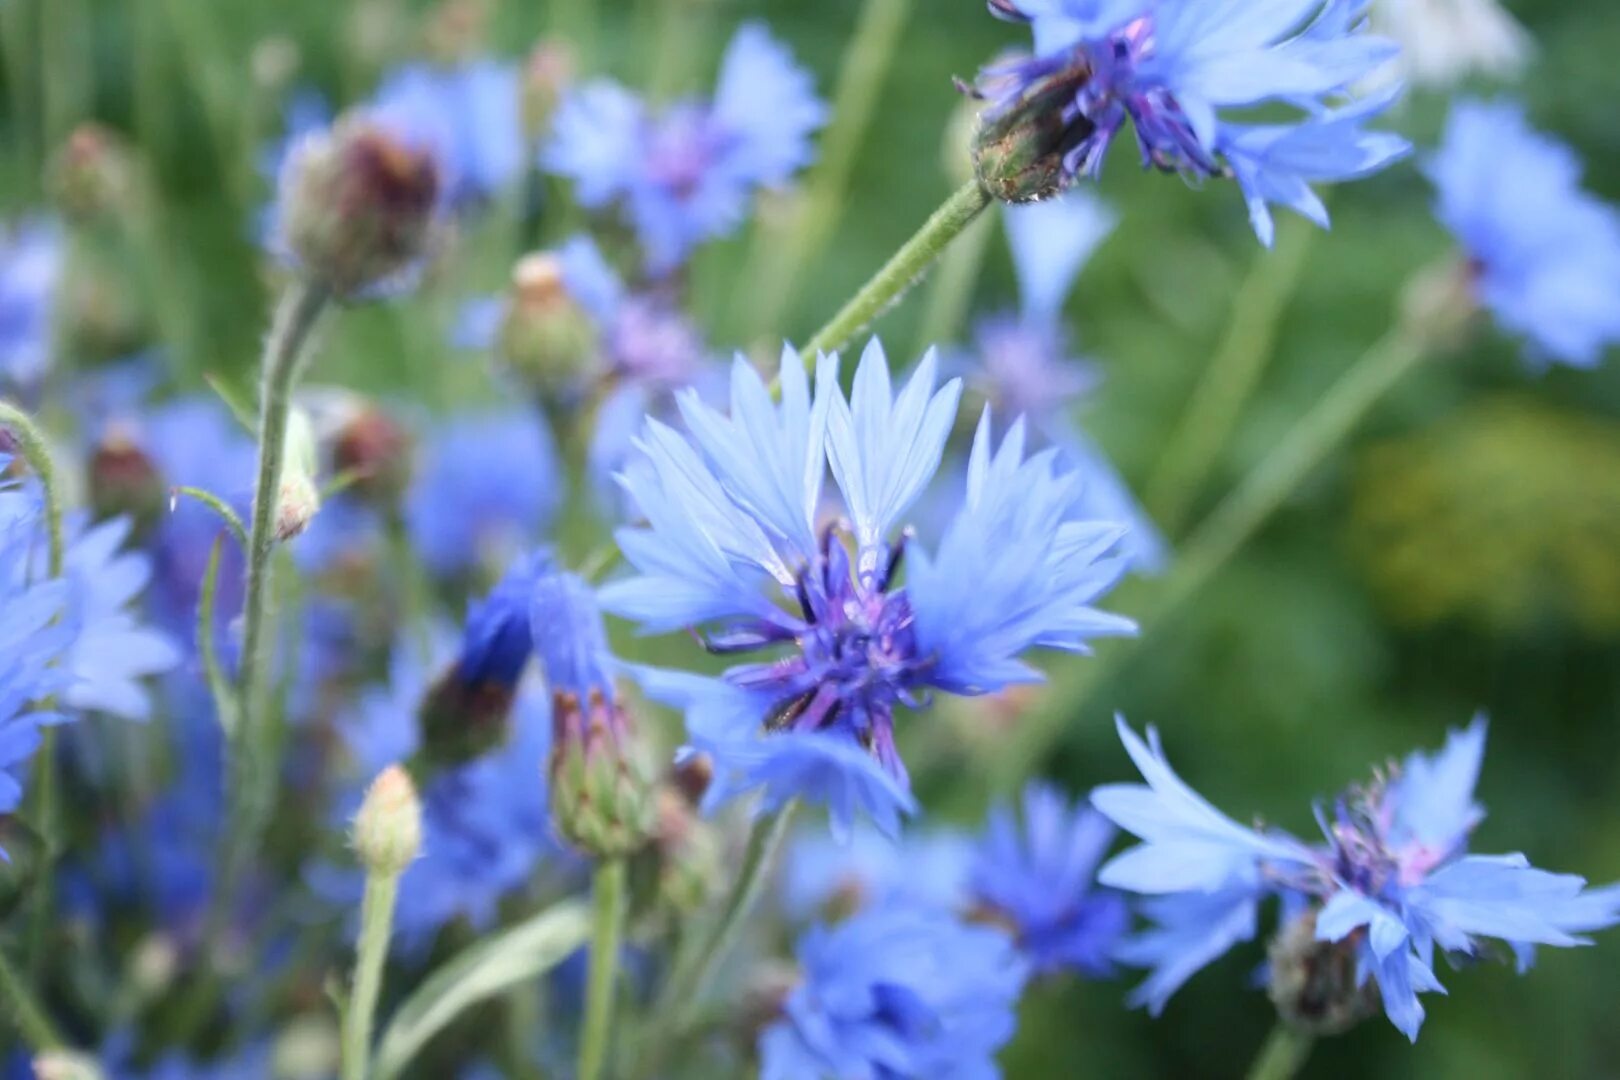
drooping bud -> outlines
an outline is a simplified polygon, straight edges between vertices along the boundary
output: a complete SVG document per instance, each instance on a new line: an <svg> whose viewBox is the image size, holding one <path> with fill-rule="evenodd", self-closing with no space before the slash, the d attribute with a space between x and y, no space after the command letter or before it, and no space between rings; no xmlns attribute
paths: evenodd
<svg viewBox="0 0 1620 1080"><path fill-rule="evenodd" d="M522 111L524 130L536 137L549 129L551 119L567 90L575 80L578 64L577 57L572 47L562 39L548 38L540 41L529 54L523 70Z"/></svg>
<svg viewBox="0 0 1620 1080"><path fill-rule="evenodd" d="M413 146L363 114L341 118L330 130L306 136L290 153L280 181L280 227L283 240L301 270L345 298L360 298L410 270L427 254L443 184L439 164L429 151Z"/></svg>
<svg viewBox="0 0 1620 1080"><path fill-rule="evenodd" d="M39 1055L33 1061L35 1080L105 1080L106 1075L97 1061L91 1056L74 1051L64 1050L50 1050Z"/></svg>
<svg viewBox="0 0 1620 1080"><path fill-rule="evenodd" d="M1074 105L1076 95L1091 73L1078 59L1046 71L1023 70L1042 61L1032 60L1027 65L1014 62L992 70L973 91L976 95L992 97L997 103L982 114L972 149L974 172L987 192L1002 201L1016 203L1036 201L1060 194L1074 178L1071 156L1096 128Z"/></svg>
<svg viewBox="0 0 1620 1080"><path fill-rule="evenodd" d="M157 464L127 426L114 422L107 426L91 454L88 465L88 494L90 504L98 519L123 515L129 516L139 529L162 513L166 502L166 484Z"/></svg>
<svg viewBox="0 0 1620 1080"><path fill-rule="evenodd" d="M422 811L416 787L408 772L401 765L392 765L382 771L372 783L354 820L353 845L360 862L370 874L388 877L399 876L420 853L422 838Z"/></svg>
<svg viewBox="0 0 1620 1080"><path fill-rule="evenodd" d="M424 754L433 765L460 765L504 744L509 732L509 720L518 685L533 649L529 612L530 596L537 576L550 564L543 554L523 558L513 565L486 598L470 607L459 653L448 669L430 686L419 715Z"/></svg>
<svg viewBox="0 0 1620 1080"><path fill-rule="evenodd" d="M284 465L275 507L274 532L277 542L285 542L303 533L319 510L321 501L316 479L318 465L314 428L308 416L302 409L294 408L289 414L285 442Z"/></svg>
<svg viewBox="0 0 1620 1080"><path fill-rule="evenodd" d="M611 674L612 662L600 613L590 587L578 576L554 569L540 575L534 586L530 610L532 638L553 694L553 741L550 765L550 792L553 823L560 836L580 851L598 858L627 857L643 847L656 830L656 805L653 786L631 717L616 698Z"/></svg>
<svg viewBox="0 0 1620 1080"><path fill-rule="evenodd" d="M568 291L562 260L555 254L543 252L524 256L514 267L512 287L498 341L500 355L519 374L534 387L544 401L553 405L569 396L569 391L598 354L598 332L593 320Z"/></svg>
<svg viewBox="0 0 1620 1080"><path fill-rule="evenodd" d="M1337 1035L1380 1012L1381 1002L1377 981L1372 978L1357 986L1357 953L1360 931L1336 943L1316 939L1317 916L1314 910L1297 917L1279 930L1269 946L1270 985L1268 991L1281 1019L1302 1032L1313 1035Z"/></svg>

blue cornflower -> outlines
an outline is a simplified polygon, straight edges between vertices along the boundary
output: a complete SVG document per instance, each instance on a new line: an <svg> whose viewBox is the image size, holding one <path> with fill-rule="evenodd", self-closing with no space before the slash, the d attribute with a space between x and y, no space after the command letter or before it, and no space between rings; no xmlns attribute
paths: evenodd
<svg viewBox="0 0 1620 1080"><path fill-rule="evenodd" d="M552 441L540 420L532 412L514 409L461 415L445 421L421 443L418 469L406 497L405 518L414 547L430 571L439 576L455 576L487 563L497 565L538 537L560 502L562 481Z"/></svg>
<svg viewBox="0 0 1620 1080"><path fill-rule="evenodd" d="M733 363L729 418L688 390L677 397L690 437L651 419L622 482L648 524L618 532L620 548L637 573L603 588L603 606L653 632L705 627L704 644L718 654L768 651L772 658L731 668L722 677L672 676L643 678L648 693L685 709L691 745L714 756L717 774L712 799L763 786L766 807L797 796L828 803L840 831L859 807L890 831L911 804L906 774L894 741L895 708L924 708L933 689L974 696L1041 678L1020 656L1035 646L1081 651L1092 636L1130 632L1131 623L1090 607L1122 571L1112 551L1122 531L1115 525L1066 521L1077 481L1057 471L1052 451L1024 459L1021 421L993 448L987 410L970 454L966 499L930 557L900 525L933 475L956 414L960 382L935 390L936 362L930 353L897 396L892 392L885 355L875 339L862 357L848 401L837 383L837 357L821 361L813 403L808 378L793 349L782 353L780 405L744 358ZM830 463L850 521L817 531L824 473ZM897 581L903 555L909 568L904 586Z"/></svg>
<svg viewBox="0 0 1620 1080"><path fill-rule="evenodd" d="M1129 526L1121 548L1134 569L1150 573L1165 565L1166 542L1105 454L1074 421L1073 408L1101 379L1091 363L1072 358L1061 311L1075 280L1093 250L1110 234L1116 217L1105 205L1085 192L1072 192L1065 197L1005 208L1004 217L1019 288L1020 306L1016 313L1000 313L980 320L975 328L974 352L979 362L969 384L1006 415L1023 415L1040 435L1060 449L1061 462L1084 480L1070 515L1074 518L1117 521Z"/></svg>
<svg viewBox="0 0 1620 1080"><path fill-rule="evenodd" d="M1058 790L1035 782L1024 791L1022 820L1009 806L993 808L971 869L970 887L976 906L1015 933L1020 951L1038 974L1074 969L1093 978L1113 972L1113 955L1129 926L1129 909L1122 894L1093 886L1093 878L1116 833L1111 822L1083 802L1074 805Z"/></svg>
<svg viewBox="0 0 1620 1080"><path fill-rule="evenodd" d="M1269 247L1274 231L1268 204L1284 205L1326 228L1328 213L1309 183L1355 179L1380 170L1407 153L1410 144L1396 135L1363 130L1362 124L1389 107L1399 88L1355 101L1348 92L1397 54L1395 44L1363 32L1362 4L1354 0L988 0L993 15L1033 24L1035 53L992 64L982 72L974 91L990 103L981 118L991 136L1023 110L1034 110L1033 124L1058 132L1059 187L1079 176L1096 176L1116 137L1129 125L1134 129L1143 165L1198 180L1214 177L1234 178L1245 196L1255 232ZM1253 125L1235 122L1229 114L1263 106L1295 109L1295 118L1279 124Z"/></svg>
<svg viewBox="0 0 1620 1080"><path fill-rule="evenodd" d="M1585 943L1581 935L1620 922L1620 885L1589 891L1583 878L1533 869L1523 855L1481 856L1467 853L1468 836L1484 815L1473 794L1484 750L1485 722L1481 718L1462 731L1453 731L1438 754L1414 753L1389 773L1317 810L1325 842L1311 846L1279 830L1246 828L1222 814L1190 789L1171 769L1151 727L1146 745L1120 720L1117 729L1146 783L1099 787L1091 799L1100 811L1144 842L1105 864L1098 877L1103 883L1154 897L1143 907L1156 926L1121 949L1120 960L1153 969L1133 998L1157 1013L1187 977L1257 932L1258 906L1268 896L1279 896L1289 931L1314 950L1305 969L1324 980L1347 968L1326 996L1322 986L1310 986L1314 1012L1299 1019L1338 1027L1360 1015L1339 997L1360 997L1364 1009L1370 979L1390 1021L1414 1041L1425 1015L1417 994L1442 990L1432 966L1436 949L1455 959L1487 955L1486 939L1500 939L1519 953L1522 969L1537 944L1567 946ZM1288 959L1274 948L1271 976L1274 998L1282 980L1300 976L1278 966Z"/></svg>
<svg viewBox="0 0 1620 1080"><path fill-rule="evenodd" d="M403 874L395 923L405 948L418 948L446 923L463 917L480 929L493 923L500 901L528 884L537 862L551 851L544 772L550 739L550 715L544 693L521 687L511 705L510 732L504 744L459 766L435 772L422 786L423 830L422 854ZM355 762L357 778L367 782L386 766L413 758L424 745L417 719L442 672L465 659L466 642L436 631L425 654L418 637L407 632L393 653L388 684L364 690L352 714L340 719L339 730ZM358 896L359 879L324 874L329 891ZM338 809L345 822L358 804L361 782ZM485 660L498 664L500 634L486 640ZM527 591L521 615L527 637Z"/></svg>
<svg viewBox="0 0 1620 1080"><path fill-rule="evenodd" d="M1606 347L1620 340L1620 213L1580 188L1581 163L1568 147L1531 129L1516 103L1463 100L1454 106L1439 149L1425 167L1438 192L1437 216L1459 241L1469 261L1475 295L1504 328L1527 339L1533 358L1589 367L1597 363Z"/></svg>
<svg viewBox="0 0 1620 1080"><path fill-rule="evenodd" d="M763 1031L759 1040L762 1080L820 1080L824 1077L960 1078L997 1076L993 1056L1016 1029L1015 1009L1027 971L1006 934L993 927L966 924L947 914L900 907L881 907L863 912L833 927L814 927L798 942L797 954L803 977L784 1002L782 1016Z"/></svg>
<svg viewBox="0 0 1620 1080"><path fill-rule="evenodd" d="M388 75L375 93L369 110L375 119L413 145L429 146L438 160L448 200L457 205L493 196L515 180L525 164L526 150L522 121L520 77L515 65L486 57L448 66L414 63L402 66Z"/></svg>
<svg viewBox="0 0 1620 1080"><path fill-rule="evenodd" d="M61 280L64 249L60 228L53 222L32 218L0 230L0 380L24 387L35 386L47 371L51 360L58 285Z"/></svg>
<svg viewBox="0 0 1620 1080"><path fill-rule="evenodd" d="M608 80L593 81L566 95L556 114L553 133L540 158L545 169L574 180L576 200L593 210L619 204L636 231L651 271L663 275L678 266L698 243L729 234L742 222L755 189L781 186L811 160L810 136L823 122L827 112L815 95L810 77L760 23L741 26L727 48L712 101L683 100L657 113L625 88Z"/></svg>

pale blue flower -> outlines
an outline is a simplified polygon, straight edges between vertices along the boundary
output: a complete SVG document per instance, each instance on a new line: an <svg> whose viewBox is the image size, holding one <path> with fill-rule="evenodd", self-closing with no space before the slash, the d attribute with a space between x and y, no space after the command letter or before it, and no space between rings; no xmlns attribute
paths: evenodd
<svg viewBox="0 0 1620 1080"><path fill-rule="evenodd" d="M849 811L861 807L889 830L912 804L892 729L896 707L923 709L932 690L981 695L1041 678L1021 657L1034 647L1084 651L1091 637L1131 632L1131 624L1089 606L1119 577L1118 527L1067 520L1077 481L1056 471L1053 451L1024 459L1021 422L993 450L987 411L969 460L966 498L931 557L902 530L904 515L932 479L956 416L959 382L935 389L936 361L927 355L901 392L894 394L881 346L874 341L863 355L849 400L837 384L837 357L822 358L813 400L808 378L793 349L782 353L779 405L742 357L733 366L729 417L687 391L678 398L689 436L651 419L622 481L647 525L619 531L620 548L636 573L603 588L603 606L653 632L701 628L710 651L727 654L766 650L770 658L733 667L722 677L643 681L650 693L685 708L692 745L715 756L723 793L764 786L767 807L799 795L832 805L836 829L847 828ZM830 466L850 523L817 531L824 477ZM909 561L905 586L895 583L902 555Z"/></svg>
<svg viewBox="0 0 1620 1080"><path fill-rule="evenodd" d="M1363 130L1362 123L1388 108L1394 93L1356 101L1351 91L1398 53L1395 44L1363 32L1362 5L1354 0L990 0L994 14L1033 25L1035 55L996 63L981 73L976 92L991 101L985 117L992 120L1026 104L1037 86L1042 98L1056 92L1063 100L1064 124L1073 134L1062 163L1068 178L1097 175L1113 142L1128 126L1134 130L1143 166L1196 178L1234 178L1248 202L1254 231L1268 247L1274 236L1269 204L1286 206L1325 226L1327 213L1308 184L1359 178L1380 170L1409 152L1409 144L1398 136ZM1263 105L1287 108L1291 118L1276 125L1252 128L1233 119Z"/></svg>
<svg viewBox="0 0 1620 1080"><path fill-rule="evenodd" d="M1470 263L1475 295L1504 329L1526 339L1532 360L1592 367L1620 337L1620 213L1581 188L1581 164L1567 146L1533 130L1516 103L1463 100L1454 106L1439 149L1425 167L1438 192L1437 215L1457 239Z"/></svg>
<svg viewBox="0 0 1620 1080"><path fill-rule="evenodd" d="M527 156L522 122L520 75L515 64L480 57L450 66L419 63L406 64L390 73L376 91L370 107L375 118L414 145L430 146L439 162L448 197L454 205L492 197L515 181L522 171Z"/></svg>
<svg viewBox="0 0 1620 1080"><path fill-rule="evenodd" d="M748 23L735 34L723 58L715 95L711 101L684 100L658 111L610 80L591 81L566 96L555 117L553 134L542 153L542 166L575 182L575 199L594 210L618 204L634 228L653 274L664 274L678 266L698 243L730 234L743 220L757 189L781 186L811 160L810 136L825 120L825 109L815 96L809 75L795 64L790 53L760 23Z"/></svg>
<svg viewBox="0 0 1620 1080"><path fill-rule="evenodd" d="M42 219L27 219L8 227L0 227L0 380L19 387L34 388L48 371L52 357L54 325L65 251L61 229L53 222Z"/></svg>
<svg viewBox="0 0 1620 1080"><path fill-rule="evenodd" d="M867 910L835 926L812 928L796 948L803 978L784 1001L782 1016L759 1035L762 1080L820 1080L829 1077L918 1078L961 1080L999 1077L993 1056L1016 1030L1016 1007L1027 973L1009 938L997 928L966 924L945 913L889 906Z"/></svg>
<svg viewBox="0 0 1620 1080"><path fill-rule="evenodd" d="M1436 949L1455 959L1488 956L1487 938L1505 941L1527 964L1530 946L1586 944L1582 934L1620 923L1620 885L1589 891L1583 878L1537 870L1522 855L1482 856L1467 853L1468 836L1483 814L1472 798L1486 739L1483 719L1451 735L1439 754L1413 753L1389 778L1349 792L1317 812L1325 842L1310 846L1280 831L1245 828L1220 813L1185 785L1169 767L1151 727L1146 745L1121 720L1118 732L1147 783L1108 785L1092 793L1093 804L1143 842L1108 863L1098 876L1103 883L1156 897L1143 907L1156 926L1119 953L1122 960L1154 969L1134 998L1157 1012L1184 980L1232 946L1255 936L1260 901L1277 895L1288 917L1313 912L1316 938L1352 949L1360 980L1375 979L1384 1010L1393 1024L1414 1041L1425 1015L1418 993L1443 990L1433 970Z"/></svg>

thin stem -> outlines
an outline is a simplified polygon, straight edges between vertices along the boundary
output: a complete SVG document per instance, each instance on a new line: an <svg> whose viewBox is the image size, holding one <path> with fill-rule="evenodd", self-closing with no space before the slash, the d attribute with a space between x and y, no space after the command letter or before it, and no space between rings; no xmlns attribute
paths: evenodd
<svg viewBox="0 0 1620 1080"><path fill-rule="evenodd" d="M267 678L274 520L282 476L291 396L314 328L330 297L322 285L301 281L290 286L279 307L266 345L258 436L259 460L249 531L247 578L243 614L243 643L238 687L241 701L240 727L230 744L232 816L221 886L216 892L214 916L217 924L234 900L234 887L252 851L256 849L269 812L276 778L273 756L276 740L269 708Z"/></svg>
<svg viewBox="0 0 1620 1080"><path fill-rule="evenodd" d="M980 217L965 230L961 239L945 255L927 287L914 354L921 355L927 348L953 340L956 336L980 275L989 244L995 232L992 217Z"/></svg>
<svg viewBox="0 0 1620 1080"><path fill-rule="evenodd" d="M602 861L597 866L593 877L594 917L587 992L579 1055L578 1080L596 1080L602 1073L610 1044L620 948L625 912L626 863L616 858Z"/></svg>
<svg viewBox="0 0 1620 1080"><path fill-rule="evenodd" d="M24 981L13 968L8 957L0 949L0 992L10 1004L12 1017L27 1046L35 1052L61 1049L65 1044L51 1021Z"/></svg>
<svg viewBox="0 0 1620 1080"><path fill-rule="evenodd" d="M830 111L831 122L820 139L820 161L808 179L804 198L789 219L787 236L777 236L774 229L760 229L749 263L748 288L737 295L748 297L749 338L777 328L790 305L795 285L804 278L803 270L821 251L839 220L848 183L912 5L912 0L864 0L858 20L846 49Z"/></svg>
<svg viewBox="0 0 1620 1080"><path fill-rule="evenodd" d="M383 969L388 952L400 875L368 873L362 902L361 927L352 995L343 1016L341 1071L342 1080L363 1080L368 1073L374 1019L381 986Z"/></svg>
<svg viewBox="0 0 1620 1080"><path fill-rule="evenodd" d="M757 903L780 845L786 836L796 804L791 802L774 812L759 816L751 830L743 863L719 918L693 947L679 958L652 1011L653 1018L643 1046L637 1076L654 1076L667 1049L689 1028L723 960L735 944L749 913Z"/></svg>
<svg viewBox="0 0 1620 1080"><path fill-rule="evenodd" d="M1237 294L1227 330L1190 397L1186 412L1167 445L1157 471L1146 487L1146 504L1161 526L1174 533L1180 528L1192 501L1214 467L1273 352L1280 319L1302 276L1303 267L1319 230L1305 223L1284 231L1276 251L1262 252Z"/></svg>
<svg viewBox="0 0 1620 1080"><path fill-rule="evenodd" d="M1304 1065L1310 1054L1314 1043L1313 1037L1279 1020L1260 1049L1247 1075L1250 1080L1291 1080Z"/></svg>
<svg viewBox="0 0 1620 1080"><path fill-rule="evenodd" d="M1025 717L993 764L993 786L1003 786L1039 761L1062 733L1064 722L1084 708L1089 696L1124 664L1141 653L1147 640L1174 618L1180 607L1200 591L1259 530L1403 376L1430 354L1432 346L1424 328L1403 322L1370 347L1283 437L1275 447L1191 534L1172 570L1156 584L1136 613L1143 627L1143 635L1108 651L1095 662L1071 668L1051 686L1042 706Z"/></svg>
<svg viewBox="0 0 1620 1080"><path fill-rule="evenodd" d="M991 197L976 180L970 180L949 197L924 224L838 313L801 349L801 359L809 366L819 354L837 350L899 300L910 286L918 280L947 247L991 203Z"/></svg>
<svg viewBox="0 0 1620 1080"><path fill-rule="evenodd" d="M41 483L46 517L48 552L48 575L53 578L61 576L65 554L61 499L54 464L44 435L27 413L10 403L0 399L0 426L11 431L24 458Z"/></svg>

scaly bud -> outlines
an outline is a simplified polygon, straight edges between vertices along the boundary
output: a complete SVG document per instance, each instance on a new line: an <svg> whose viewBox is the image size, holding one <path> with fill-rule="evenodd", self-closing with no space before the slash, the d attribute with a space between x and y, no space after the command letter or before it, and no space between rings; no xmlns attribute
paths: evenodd
<svg viewBox="0 0 1620 1080"><path fill-rule="evenodd" d="M280 181L280 226L285 243L303 271L345 298L360 298L410 270L426 255L442 190L439 165L428 151L410 145L366 116L341 117L330 130L306 136L290 153Z"/></svg>
<svg viewBox="0 0 1620 1080"><path fill-rule="evenodd" d="M1381 1011L1381 1001L1376 980L1370 979L1357 986L1357 948L1360 931L1336 943L1316 939L1317 912L1311 910L1280 929L1269 946L1270 975L1269 994L1281 1018L1296 1029L1312 1035L1337 1035Z"/></svg>
<svg viewBox="0 0 1620 1080"><path fill-rule="evenodd" d="M598 335L594 322L568 291L560 258L545 252L527 255L515 265L505 320L500 329L499 352L506 362L536 389L544 402L554 405L565 399L597 355Z"/></svg>
<svg viewBox="0 0 1620 1080"><path fill-rule="evenodd" d="M354 820L353 845L361 863L369 873L384 876L399 876L419 854L422 837L422 811L415 785L404 768L396 764L384 769L372 783Z"/></svg>
<svg viewBox="0 0 1620 1080"><path fill-rule="evenodd" d="M406 430L383 409L368 403L360 406L338 426L332 438L331 459L334 473L355 477L350 490L360 497L377 504L390 505L398 500L409 484L411 440Z"/></svg>
<svg viewBox="0 0 1620 1080"><path fill-rule="evenodd" d="M1074 105L1076 94L1091 72L1078 62L1028 80L1015 100L1000 103L981 117L972 152L975 174L988 193L1005 202L1020 203L1040 200L1062 193L1075 175L1068 157L1096 128ZM994 91L994 85L980 83L984 90Z"/></svg>
<svg viewBox="0 0 1620 1080"><path fill-rule="evenodd" d="M654 833L656 808L650 780L635 743L632 722L623 708L600 689L593 686L584 700L569 690L558 690L553 697L553 742L550 766L550 793L553 824L562 838L581 852L596 858L625 858L642 848Z"/></svg>
<svg viewBox="0 0 1620 1080"><path fill-rule="evenodd" d="M122 515L131 517L138 527L152 521L162 512L166 502L166 485L157 465L127 426L115 422L108 425L92 452L88 465L88 494L90 504L98 519Z"/></svg>

